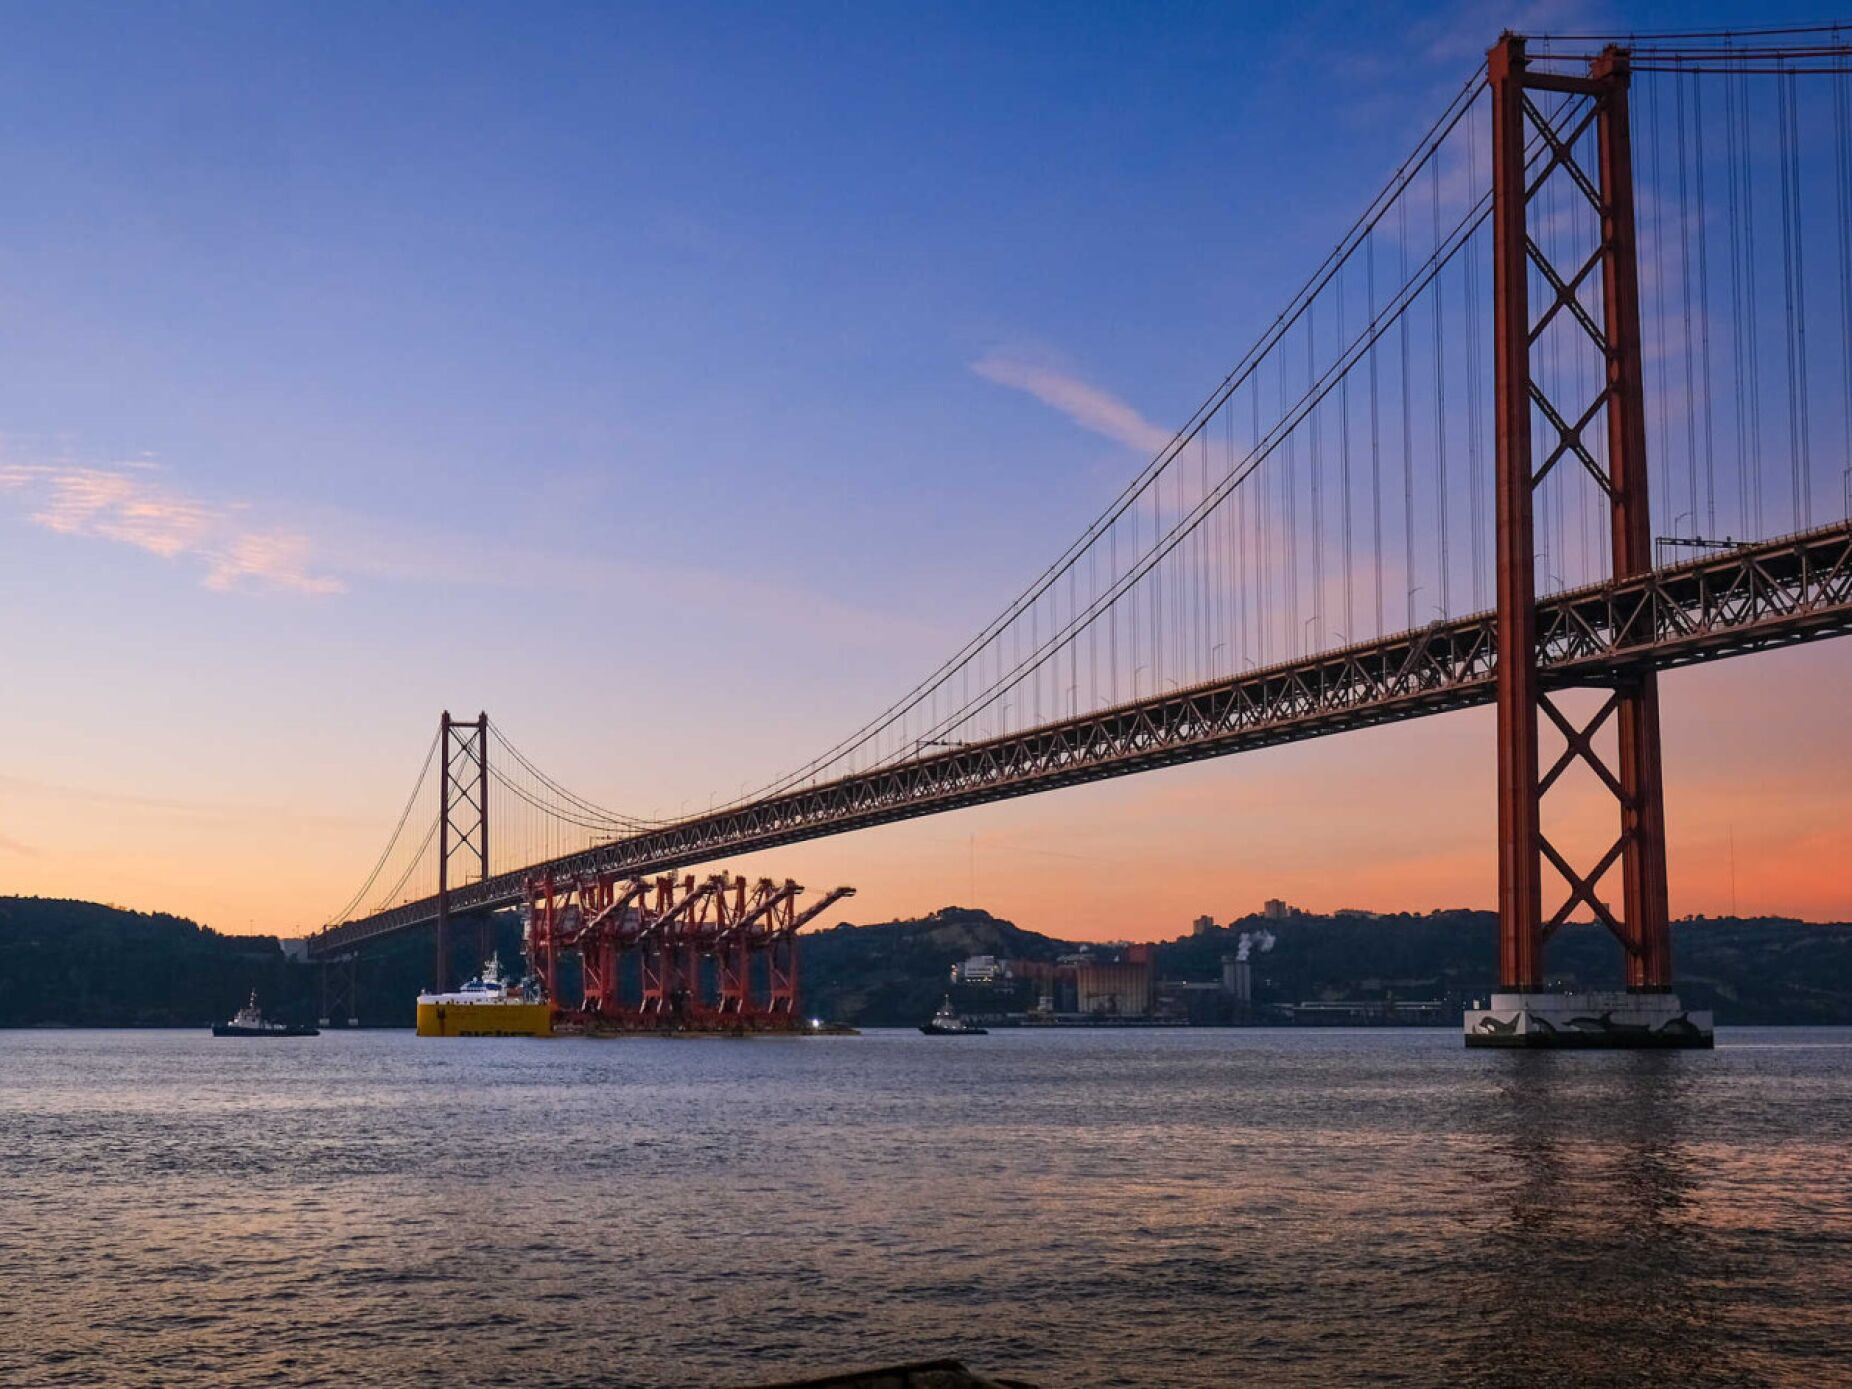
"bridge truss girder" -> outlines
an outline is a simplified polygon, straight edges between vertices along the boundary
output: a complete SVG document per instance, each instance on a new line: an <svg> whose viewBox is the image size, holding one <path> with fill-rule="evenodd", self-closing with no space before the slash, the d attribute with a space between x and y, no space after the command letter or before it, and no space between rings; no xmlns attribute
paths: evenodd
<svg viewBox="0 0 1852 1389"><path fill-rule="evenodd" d="M451 911L480 910L520 905L529 879L549 875L561 885L591 874L627 879L668 872L737 854L1051 789L1494 702L1499 620L1488 611L1369 642L765 798L450 890ZM1663 670L1852 632L1852 521L1702 557L1686 563L1547 596L1535 604L1537 677L1543 690L1609 685L1647 668ZM311 935L308 953L317 958L435 920L437 903L430 897Z"/></svg>

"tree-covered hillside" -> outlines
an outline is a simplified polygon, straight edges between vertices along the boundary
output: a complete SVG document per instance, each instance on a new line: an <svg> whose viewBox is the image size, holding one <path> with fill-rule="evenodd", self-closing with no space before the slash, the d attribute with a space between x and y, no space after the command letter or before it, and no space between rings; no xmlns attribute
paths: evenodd
<svg viewBox="0 0 1852 1389"><path fill-rule="evenodd" d="M1080 946L1022 929L979 909L948 906L924 918L860 926L845 923L800 937L802 980L806 1008L815 1015L857 1025L914 1025L929 1018L948 991L951 965L976 954L1015 959L1051 960Z"/></svg>
<svg viewBox="0 0 1852 1389"><path fill-rule="evenodd" d="M1247 917L1202 936L1185 937L1158 947L1159 973L1170 978L1213 979L1219 974L1222 956L1234 949L1241 933L1271 932L1273 947L1251 954L1257 1002L1382 997L1464 1000L1489 994L1497 981L1497 920L1491 912L1458 910L1433 913L1334 918L1300 913L1282 921ZM1808 923L1778 918L1747 920L1698 918L1673 923L1675 986L1687 1006L1713 1009L1721 1023L1852 1023L1852 923ZM1547 980L1551 987L1618 988L1624 985L1622 950L1605 927L1592 923L1566 924L1546 947Z"/></svg>
<svg viewBox="0 0 1852 1389"><path fill-rule="evenodd" d="M322 1015L322 969L288 962L275 936L222 934L183 918L72 900L0 897L0 1026L204 1026L227 1018L255 991L267 1016L309 1022ZM370 947L359 966L360 1021L363 1025L411 1026L417 992L430 984L432 947L430 930L410 932ZM510 914L494 921L494 944L506 961L519 959L520 933ZM472 921L456 930L458 968L474 968L476 931Z"/></svg>
<svg viewBox="0 0 1852 1389"><path fill-rule="evenodd" d="M230 1015L254 989L270 1015L306 1021L322 1015L322 970L287 961L275 937L224 935L177 917L65 900L0 897L0 1026L202 1026ZM1453 911L1365 918L1296 915L1279 922L1253 918L1155 947L1160 979L1215 981L1242 933L1271 932L1273 944L1251 955L1256 1005L1321 999L1394 998L1462 1001L1491 991L1496 967L1496 920L1487 912ZM928 1016L948 990L950 966L974 954L1048 961L1081 945L1025 930L976 908L946 907L923 918L860 926L843 923L800 937L803 1004L809 1013L859 1026L911 1025ZM1694 920L1675 924L1674 949L1679 993L1690 1006L1713 1008L1722 1023L1852 1023L1852 925L1770 920ZM416 994L430 983L432 940L427 928L369 946L358 967L361 1024L410 1027ZM1600 926L1572 924L1551 940L1547 956L1552 984L1613 988L1621 983L1620 949ZM961 1008L1002 1012L1028 1006L1027 988L953 992ZM491 919L491 945L511 967L520 959L520 933L512 912ZM474 969L479 958L477 926L466 920L455 927L453 954L458 973Z"/></svg>
<svg viewBox="0 0 1852 1389"><path fill-rule="evenodd" d="M78 901L28 898L0 898L0 1025L65 1024L79 1026L185 1026L228 1017L255 988L273 1011L291 991L287 965L275 937L222 935L183 919Z"/></svg>

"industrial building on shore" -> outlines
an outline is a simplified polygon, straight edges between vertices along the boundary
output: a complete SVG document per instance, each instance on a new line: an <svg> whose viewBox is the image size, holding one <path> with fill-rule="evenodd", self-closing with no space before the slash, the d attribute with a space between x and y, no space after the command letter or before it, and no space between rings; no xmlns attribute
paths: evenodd
<svg viewBox="0 0 1852 1389"><path fill-rule="evenodd" d="M1214 953L1222 939L1218 972L1210 978L1161 978L1155 947L1147 943L1107 942L1082 946L1053 958L1017 958L994 954L971 955L950 966L951 993L963 1015L989 1026L1058 1026L1081 1027L1298 1025L1329 1026L1413 1025L1449 1022L1459 1011L1452 1000L1396 996L1410 981L1370 981L1380 987L1379 996L1360 999L1326 995L1301 1001L1279 995L1278 986L1257 975L1257 968L1282 941L1272 923L1291 935L1294 922L1310 919L1300 909L1270 898L1256 916L1223 927L1207 914L1196 917L1181 942L1193 946L1200 970L1203 947ZM1365 920L1375 914L1350 910L1345 919Z"/></svg>

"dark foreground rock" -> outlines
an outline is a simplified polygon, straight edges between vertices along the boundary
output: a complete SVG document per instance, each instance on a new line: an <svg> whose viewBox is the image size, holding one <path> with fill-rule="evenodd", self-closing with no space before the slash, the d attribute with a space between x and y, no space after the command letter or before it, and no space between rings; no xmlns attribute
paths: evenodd
<svg viewBox="0 0 1852 1389"><path fill-rule="evenodd" d="M1035 1389L1032 1385L1020 1380L991 1378L975 1373L956 1360L942 1359L793 1380L752 1387L756 1389Z"/></svg>

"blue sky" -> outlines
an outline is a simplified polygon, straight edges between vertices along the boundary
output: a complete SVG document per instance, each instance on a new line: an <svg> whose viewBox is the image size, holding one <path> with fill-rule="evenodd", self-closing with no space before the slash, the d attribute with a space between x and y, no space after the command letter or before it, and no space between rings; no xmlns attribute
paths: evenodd
<svg viewBox="0 0 1852 1389"><path fill-rule="evenodd" d="M344 893L388 825L439 707L487 708L558 776L613 804L672 812L799 762L932 666L1065 544L1235 361L1507 23L1540 29L1780 18L1770 7L1023 5L82 5L0 6L0 470L0 639L9 655L7 752L0 779L0 883L193 910L229 926L306 924ZM1062 835L1121 791L1067 812L995 811L1012 833ZM937 906L912 887L876 899L899 910ZM204 871L234 841L240 870Z"/></svg>

